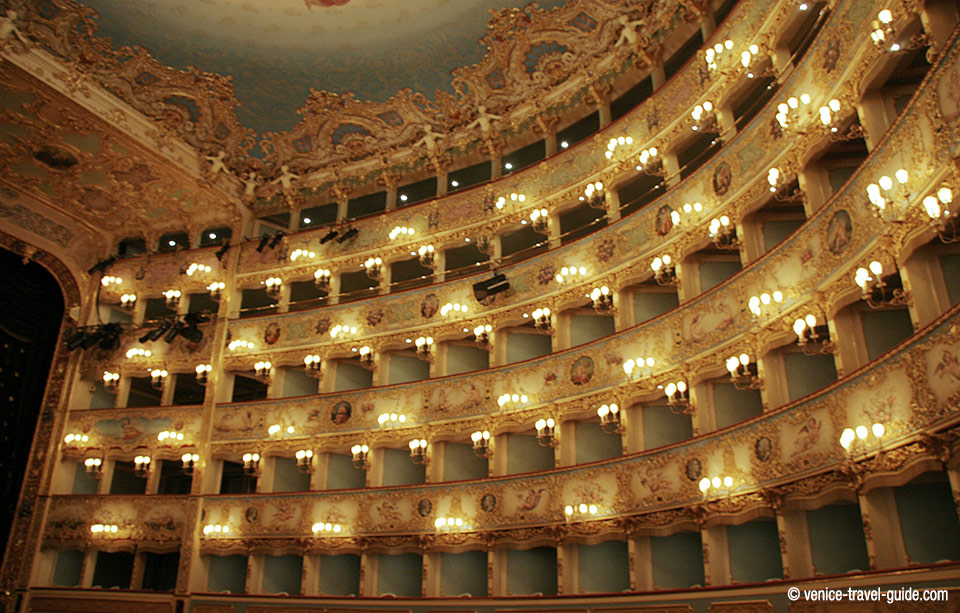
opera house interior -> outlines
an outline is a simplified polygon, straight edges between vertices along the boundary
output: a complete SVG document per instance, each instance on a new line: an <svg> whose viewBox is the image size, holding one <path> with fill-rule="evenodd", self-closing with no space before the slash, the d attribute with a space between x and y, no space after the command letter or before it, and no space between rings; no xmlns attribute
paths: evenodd
<svg viewBox="0 0 960 613"><path fill-rule="evenodd" d="M0 572L0 606L6 612L259 613L313 611L960 611L960 7L952 0L206 0L4 0L0 5L0 366L3 566Z"/></svg>

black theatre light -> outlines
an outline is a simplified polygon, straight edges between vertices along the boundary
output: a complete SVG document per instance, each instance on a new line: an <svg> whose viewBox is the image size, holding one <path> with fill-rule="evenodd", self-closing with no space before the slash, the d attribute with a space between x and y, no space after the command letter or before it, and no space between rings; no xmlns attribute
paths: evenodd
<svg viewBox="0 0 960 613"><path fill-rule="evenodd" d="M84 350L91 348L102 340L104 336L103 328L98 328L91 333L88 333L84 338L81 345Z"/></svg>
<svg viewBox="0 0 960 613"><path fill-rule="evenodd" d="M272 239L269 244L269 248L273 249L278 246L285 235L285 232L280 231L274 234Z"/></svg>
<svg viewBox="0 0 960 613"><path fill-rule="evenodd" d="M503 273L497 273L490 279L479 282L473 285L474 294L477 301L481 301L488 297L509 289L509 283Z"/></svg>
<svg viewBox="0 0 960 613"><path fill-rule="evenodd" d="M324 244L337 237L339 233L336 229L332 229L320 239L320 244Z"/></svg>
<svg viewBox="0 0 960 613"><path fill-rule="evenodd" d="M223 257L227 252L230 247L230 243L225 241L219 249L214 253L218 261L221 261Z"/></svg>
<svg viewBox="0 0 960 613"><path fill-rule="evenodd" d="M83 342L87 335L87 333L83 330L77 330L72 334L68 337L67 337L65 341L67 349L71 351L75 350L82 346Z"/></svg>
<svg viewBox="0 0 960 613"><path fill-rule="evenodd" d="M257 252L262 252L267 245L270 240L270 234L263 234L260 239L259 243L256 249Z"/></svg>
<svg viewBox="0 0 960 613"><path fill-rule="evenodd" d="M341 244L350 239L354 237L358 234L358 230L355 228L350 228L341 236L336 241Z"/></svg>
<svg viewBox="0 0 960 613"><path fill-rule="evenodd" d="M102 327L101 331L102 333L99 343L99 348L106 350L114 350L118 348L120 343L120 339L123 329L118 323L108 323Z"/></svg>
<svg viewBox="0 0 960 613"><path fill-rule="evenodd" d="M185 326L185 324L181 321L176 321L169 330L163 340L168 343L172 343L178 334L179 335Z"/></svg>
<svg viewBox="0 0 960 613"><path fill-rule="evenodd" d="M150 341L155 341L162 337L170 328L172 326L172 322L168 320L162 320L158 326L158 327L149 331L139 338L139 342L142 343Z"/></svg>

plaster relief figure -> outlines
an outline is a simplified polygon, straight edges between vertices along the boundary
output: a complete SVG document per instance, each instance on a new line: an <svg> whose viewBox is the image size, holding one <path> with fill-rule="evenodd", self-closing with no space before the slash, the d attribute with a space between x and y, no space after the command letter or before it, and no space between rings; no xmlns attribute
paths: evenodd
<svg viewBox="0 0 960 613"><path fill-rule="evenodd" d="M257 172L252 171L247 173L246 177L243 179L244 187L242 198L245 202L250 202L254 200L255 196L255 191L259 184Z"/></svg>
<svg viewBox="0 0 960 613"><path fill-rule="evenodd" d="M290 171L288 165L281 165L281 174L270 183L275 184L279 183L283 192L288 193L292 188L292 182L301 178Z"/></svg>
<svg viewBox="0 0 960 613"><path fill-rule="evenodd" d="M216 156L206 155L205 159L210 162L209 175L211 179L216 177L221 172L226 172L226 167L224 161L226 154L222 149Z"/></svg>
<svg viewBox="0 0 960 613"><path fill-rule="evenodd" d="M432 130L432 127L428 124L422 124L422 126L424 133L420 140L414 143L414 147L422 146L426 148L428 155L432 158L438 154L438 140L445 138L445 136Z"/></svg>
<svg viewBox="0 0 960 613"><path fill-rule="evenodd" d="M620 35L615 45L617 47L627 44L631 48L637 47L640 37L637 31L642 24L640 20L634 21L630 21L626 15L621 15L618 20L622 27Z"/></svg>
<svg viewBox="0 0 960 613"><path fill-rule="evenodd" d="M466 127L469 130L479 126L481 134L485 140L490 140L495 136L494 131L493 120L502 120L501 116L489 113L484 105L478 106L478 117Z"/></svg>
<svg viewBox="0 0 960 613"><path fill-rule="evenodd" d="M8 39L12 36L25 46L29 45L29 41L22 33L16 25L17 13L12 9L6 11L5 15L0 17L0 47L8 47Z"/></svg>

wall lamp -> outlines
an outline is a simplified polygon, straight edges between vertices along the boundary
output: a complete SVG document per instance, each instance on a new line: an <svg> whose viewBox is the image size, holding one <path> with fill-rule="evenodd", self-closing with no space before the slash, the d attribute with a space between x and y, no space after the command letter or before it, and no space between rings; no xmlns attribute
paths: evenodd
<svg viewBox="0 0 960 613"><path fill-rule="evenodd" d="M427 450L427 441L424 439L414 439L409 442L410 456L412 461L416 464L421 465L425 465L428 463Z"/></svg>
<svg viewBox="0 0 960 613"><path fill-rule="evenodd" d="M872 261L867 268L858 268L855 274L855 282L861 289L861 298L872 309L882 309L894 306L902 306L907 304L907 295L901 287L891 287L884 279L882 264L878 261Z"/></svg>
<svg viewBox="0 0 960 613"><path fill-rule="evenodd" d="M624 430L621 420L620 409L616 403L602 404L597 411L603 431L609 434L621 434Z"/></svg>
<svg viewBox="0 0 960 613"><path fill-rule="evenodd" d="M830 340L829 327L827 323L820 324L814 314L810 313L794 322L793 329L798 338L798 344L805 355L823 355L833 353L836 345Z"/></svg>
<svg viewBox="0 0 960 613"><path fill-rule="evenodd" d="M199 460L199 454L187 452L181 456L182 468L183 473L188 476L193 475Z"/></svg>
<svg viewBox="0 0 960 613"><path fill-rule="evenodd" d="M312 450L308 449L300 449L295 453L297 470L302 473L307 474L311 474L313 471L313 458L314 454Z"/></svg>
<svg viewBox="0 0 960 613"><path fill-rule="evenodd" d="M680 414L689 414L692 409L690 401L689 390L687 384L684 380L674 382L670 382L665 386L664 391L668 401L668 404L673 412Z"/></svg>
<svg viewBox="0 0 960 613"><path fill-rule="evenodd" d="M492 326L489 324L480 324L474 328L475 343L481 348L488 348L490 345L490 335L492 331Z"/></svg>
<svg viewBox="0 0 960 613"><path fill-rule="evenodd" d="M108 371L104 371L102 378L105 391L112 394L116 393L119 386L119 382L120 374L118 373Z"/></svg>
<svg viewBox="0 0 960 613"><path fill-rule="evenodd" d="M368 456L369 452L369 447L365 444L356 444L351 448L352 460L353 464L356 469L363 470L369 468Z"/></svg>
<svg viewBox="0 0 960 613"><path fill-rule="evenodd" d="M664 255L661 257L656 257L651 264L651 269L654 273L654 277L657 283L662 286L674 286L678 284L678 277L676 274L675 266L670 255Z"/></svg>
<svg viewBox="0 0 960 613"><path fill-rule="evenodd" d="M329 291L331 280L331 271L328 269L319 269L314 272L314 283L316 288L322 291Z"/></svg>
<svg viewBox="0 0 960 613"><path fill-rule="evenodd" d="M260 469L259 465L260 459L260 454L255 452L242 454L242 462L244 474L251 476L255 476L259 475Z"/></svg>
<svg viewBox="0 0 960 613"><path fill-rule="evenodd" d="M483 430L485 431L476 431L471 434L471 438L474 452L478 457L485 458L492 456L492 448L491 435L489 431Z"/></svg>
<svg viewBox="0 0 960 613"><path fill-rule="evenodd" d="M212 300L219 302L222 297L222 294L225 288L225 282L213 282L206 287Z"/></svg>
<svg viewBox="0 0 960 613"><path fill-rule="evenodd" d="M555 426L555 420L552 418L538 420L535 424L536 432L537 430L537 441L539 445L547 447L556 447L558 444L558 438L556 437Z"/></svg>
<svg viewBox="0 0 960 613"><path fill-rule="evenodd" d="M726 361L726 367L731 376L731 380L735 388L742 391L761 389L763 385L761 380L758 375L758 366L756 362L752 362L748 354L743 353L738 356L731 356Z"/></svg>
<svg viewBox="0 0 960 613"><path fill-rule="evenodd" d="M598 288L594 288L588 297L591 299L594 310L601 313L612 311L614 307L614 297L608 286L603 286Z"/></svg>
<svg viewBox="0 0 960 613"><path fill-rule="evenodd" d="M179 306L182 295L182 291L175 289L171 289L163 292L162 294L165 299L166 306L171 309L176 310Z"/></svg>
<svg viewBox="0 0 960 613"><path fill-rule="evenodd" d="M196 380L198 384L203 386L207 384L209 380L209 376L212 370L212 365L208 364L200 364L195 367L196 376Z"/></svg>

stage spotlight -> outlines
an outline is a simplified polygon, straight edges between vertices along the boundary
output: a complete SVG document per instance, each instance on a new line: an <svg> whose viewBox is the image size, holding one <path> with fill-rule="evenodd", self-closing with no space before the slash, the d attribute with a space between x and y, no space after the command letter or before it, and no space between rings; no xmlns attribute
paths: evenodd
<svg viewBox="0 0 960 613"><path fill-rule="evenodd" d="M180 335L188 341L192 343L198 343L202 340L203 336L203 331L194 326L184 327L180 332Z"/></svg>
<svg viewBox="0 0 960 613"><path fill-rule="evenodd" d="M78 330L65 339L66 346L69 351L72 351L82 346L83 342L87 335L86 331Z"/></svg>
<svg viewBox="0 0 960 613"><path fill-rule="evenodd" d="M102 328L97 328L95 331L86 335L81 344L81 345L84 350L88 349L92 347L103 339L104 333Z"/></svg>
<svg viewBox="0 0 960 613"><path fill-rule="evenodd" d="M215 255L218 261L221 261L224 256L230 248L230 244L228 242L224 242L220 249L215 252Z"/></svg>
<svg viewBox="0 0 960 613"><path fill-rule="evenodd" d="M358 230L355 228L350 228L341 236L336 241L341 244L350 239L354 237L358 234Z"/></svg>
<svg viewBox="0 0 960 613"><path fill-rule="evenodd" d="M162 320L157 328L149 331L139 338L139 342L142 343L150 341L155 341L162 337L170 328L172 326L172 322L168 320Z"/></svg>
<svg viewBox="0 0 960 613"><path fill-rule="evenodd" d="M332 229L320 239L320 244L324 244L337 237L339 233L337 230Z"/></svg>
<svg viewBox="0 0 960 613"><path fill-rule="evenodd" d="M267 245L270 240L270 234L263 234L260 239L259 243L256 249L257 252L262 252Z"/></svg>
<svg viewBox="0 0 960 613"><path fill-rule="evenodd" d="M172 343L176 336L178 336L185 326L184 322L176 321L169 330L163 340L168 343Z"/></svg>
<svg viewBox="0 0 960 613"><path fill-rule="evenodd" d="M109 323L101 328L102 334L99 343L99 348L106 350L114 350L118 348L123 329L118 323Z"/></svg>
<svg viewBox="0 0 960 613"><path fill-rule="evenodd" d="M509 283L504 274L499 273L494 275L491 279L479 282L473 285L474 294L477 301L481 301L488 297L509 289Z"/></svg>
<svg viewBox="0 0 960 613"><path fill-rule="evenodd" d="M273 249L277 247L285 236L285 232L280 231L274 234L272 239L269 244L269 248Z"/></svg>
<svg viewBox="0 0 960 613"><path fill-rule="evenodd" d="M88 274L92 274L96 271L102 272L116 261L116 259L114 256L110 256L110 257L97 263L88 270Z"/></svg>

